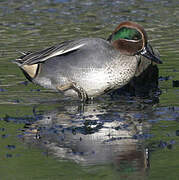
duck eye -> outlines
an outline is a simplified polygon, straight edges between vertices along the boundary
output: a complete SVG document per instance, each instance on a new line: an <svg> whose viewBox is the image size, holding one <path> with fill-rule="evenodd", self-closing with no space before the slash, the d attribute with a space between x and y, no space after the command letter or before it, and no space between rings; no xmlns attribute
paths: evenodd
<svg viewBox="0 0 179 180"><path fill-rule="evenodd" d="M112 38L113 42L115 40L121 39L134 40L138 41L136 40L141 40L142 38L142 36L140 32L135 29L130 28L126 27L124 27L120 28L117 32L116 31Z"/></svg>
<svg viewBox="0 0 179 180"><path fill-rule="evenodd" d="M139 40L139 37L135 36L134 35L133 40Z"/></svg>

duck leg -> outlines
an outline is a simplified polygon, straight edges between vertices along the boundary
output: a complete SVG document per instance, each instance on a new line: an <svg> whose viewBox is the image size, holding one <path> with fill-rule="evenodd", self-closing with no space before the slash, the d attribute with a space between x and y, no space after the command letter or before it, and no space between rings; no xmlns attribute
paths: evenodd
<svg viewBox="0 0 179 180"><path fill-rule="evenodd" d="M82 102L83 101L84 102L88 100L88 96L86 92L82 87L77 84L73 82L72 83L72 89L74 89L78 94L78 95Z"/></svg>
<svg viewBox="0 0 179 180"><path fill-rule="evenodd" d="M70 89L72 89L78 93L78 98L79 96L80 100L84 102L88 100L88 96L86 92L82 87L78 85L74 82L70 82L70 83L60 86L57 86L57 89L61 91L66 91Z"/></svg>

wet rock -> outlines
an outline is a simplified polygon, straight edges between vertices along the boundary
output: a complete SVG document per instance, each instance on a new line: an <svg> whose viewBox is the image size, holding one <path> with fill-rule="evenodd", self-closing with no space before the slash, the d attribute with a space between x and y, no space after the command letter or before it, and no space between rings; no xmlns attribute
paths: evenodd
<svg viewBox="0 0 179 180"><path fill-rule="evenodd" d="M6 148L10 150L12 150L16 148L16 146L14 145L7 145Z"/></svg>
<svg viewBox="0 0 179 180"><path fill-rule="evenodd" d="M176 136L179 136L179 130L176 130Z"/></svg>
<svg viewBox="0 0 179 180"><path fill-rule="evenodd" d="M174 145L171 144L167 145L168 150L169 149L172 149L174 147L172 146Z"/></svg>
<svg viewBox="0 0 179 180"><path fill-rule="evenodd" d="M163 148L165 148L167 146L167 142L161 140L158 145L158 147Z"/></svg>
<svg viewBox="0 0 179 180"><path fill-rule="evenodd" d="M167 81L172 79L172 77L171 76L167 76L163 77L164 76L160 76L159 79L159 81Z"/></svg>
<svg viewBox="0 0 179 180"><path fill-rule="evenodd" d="M41 90L39 89L32 89L29 91L34 92L39 92Z"/></svg>
<svg viewBox="0 0 179 180"><path fill-rule="evenodd" d="M179 80L176 80L172 82L173 87L179 87Z"/></svg>
<svg viewBox="0 0 179 180"><path fill-rule="evenodd" d="M2 134L1 137L3 139L7 138L9 136L6 134Z"/></svg>
<svg viewBox="0 0 179 180"><path fill-rule="evenodd" d="M12 158L12 154L7 153L6 156L6 158Z"/></svg>
<svg viewBox="0 0 179 180"><path fill-rule="evenodd" d="M16 99L17 100L13 100L14 103L20 103L20 100Z"/></svg>
<svg viewBox="0 0 179 180"><path fill-rule="evenodd" d="M0 131L5 131L5 128L0 128Z"/></svg>

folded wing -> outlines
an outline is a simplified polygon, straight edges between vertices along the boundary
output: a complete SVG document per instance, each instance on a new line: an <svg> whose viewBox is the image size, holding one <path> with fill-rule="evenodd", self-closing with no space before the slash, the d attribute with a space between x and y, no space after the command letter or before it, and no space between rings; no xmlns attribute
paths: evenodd
<svg viewBox="0 0 179 180"><path fill-rule="evenodd" d="M80 41L68 41L61 43L57 45L52 46L41 51L40 51L33 53L29 52L25 53L21 53L24 54L19 58L15 60L15 63L22 66L27 65L31 65L40 63L45 61L49 59L50 58L57 56L64 55L71 52L75 51L79 49L83 46L85 45L85 43Z"/></svg>

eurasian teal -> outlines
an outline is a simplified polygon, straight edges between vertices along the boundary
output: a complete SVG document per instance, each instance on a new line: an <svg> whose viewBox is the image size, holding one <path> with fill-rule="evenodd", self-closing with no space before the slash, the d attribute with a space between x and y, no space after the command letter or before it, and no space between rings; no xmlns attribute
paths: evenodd
<svg viewBox="0 0 179 180"><path fill-rule="evenodd" d="M35 53L25 53L19 58L14 61L20 67L27 79L46 88L53 89L64 93L65 95L76 96L80 97L83 101L89 98L92 98L105 93L122 87L128 83L135 75L141 60L141 56L146 57L149 61L153 61L157 63L163 63L159 58L155 56L149 43L148 42L147 35L143 27L133 22L122 22L115 30L107 41L100 38L85 38L71 41L67 41Z"/></svg>

